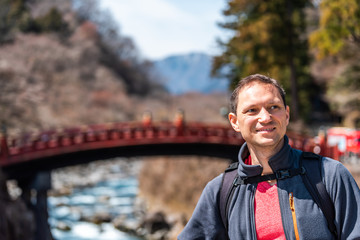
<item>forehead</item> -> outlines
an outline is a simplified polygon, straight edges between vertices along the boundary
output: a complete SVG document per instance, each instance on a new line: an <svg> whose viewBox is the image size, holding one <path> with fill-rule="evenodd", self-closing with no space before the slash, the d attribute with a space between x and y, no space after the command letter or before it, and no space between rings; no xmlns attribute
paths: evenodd
<svg viewBox="0 0 360 240"><path fill-rule="evenodd" d="M277 102L278 101L282 101L281 96L279 91L274 85L266 83L258 82L251 82L243 87L239 92L238 95L238 104L255 104L258 102L264 101L265 100L269 101L269 100Z"/></svg>

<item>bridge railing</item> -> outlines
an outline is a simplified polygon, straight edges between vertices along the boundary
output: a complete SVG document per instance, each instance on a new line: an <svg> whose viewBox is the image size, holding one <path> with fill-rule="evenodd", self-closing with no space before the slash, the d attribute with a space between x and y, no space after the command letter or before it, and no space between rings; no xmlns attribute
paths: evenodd
<svg viewBox="0 0 360 240"><path fill-rule="evenodd" d="M240 135L234 132L229 126L217 124L203 124L199 123L177 124L170 122L164 122L144 125L141 121L137 123L121 123L101 125L94 125L83 127L64 129L60 131L46 131L35 134L26 134L22 136L3 138L2 140L0 156L0 165L12 164L23 161L54 155L61 153L86 150L86 149L133 145L169 143L190 143L195 142L199 143L203 142L207 143L228 144L240 145L243 141Z"/></svg>
<svg viewBox="0 0 360 240"><path fill-rule="evenodd" d="M163 122L157 123L145 122L118 123L99 125L92 125L84 127L66 128L67 129L46 131L35 134L26 134L16 137L2 137L0 149L0 166L9 165L21 162L59 154L99 148L148 144L181 143L209 143L231 145L241 145L243 140L240 134L236 132L228 125L219 124L187 123L183 121L177 122ZM330 149L325 146L320 146L311 138L291 132L286 132L289 138L289 142L292 147L306 151L314 152L337 159L336 153L336 149Z"/></svg>

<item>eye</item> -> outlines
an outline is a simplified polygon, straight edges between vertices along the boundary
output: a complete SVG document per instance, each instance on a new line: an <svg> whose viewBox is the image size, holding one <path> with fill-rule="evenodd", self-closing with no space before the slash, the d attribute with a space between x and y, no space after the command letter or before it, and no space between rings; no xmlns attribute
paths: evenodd
<svg viewBox="0 0 360 240"><path fill-rule="evenodd" d="M246 113L250 113L251 114L255 113L258 111L254 108L249 108L251 109L247 109L246 112Z"/></svg>
<svg viewBox="0 0 360 240"><path fill-rule="evenodd" d="M276 110L282 108L278 105L272 105L270 108L270 110Z"/></svg>

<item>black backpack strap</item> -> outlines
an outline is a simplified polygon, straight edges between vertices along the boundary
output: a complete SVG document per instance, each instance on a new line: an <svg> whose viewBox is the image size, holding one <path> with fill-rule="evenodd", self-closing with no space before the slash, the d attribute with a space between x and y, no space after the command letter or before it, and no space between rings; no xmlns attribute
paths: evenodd
<svg viewBox="0 0 360 240"><path fill-rule="evenodd" d="M322 211L324 215L327 220L329 230L333 233L336 238L338 238L338 236L334 222L335 218L335 212L334 205L328 193L322 180L321 171L321 163L322 157L316 154L309 152L303 152L300 159L300 166L304 166L306 170L306 174L301 175L304 183L309 192L316 203Z"/></svg>
<svg viewBox="0 0 360 240"><path fill-rule="evenodd" d="M302 168L295 168L283 170L279 170L274 173L265 175L258 175L250 177L241 178L237 178L234 184L242 185L251 184L272 180L282 180L284 179L293 177L297 175L304 174L305 174L305 168L301 167Z"/></svg>
<svg viewBox="0 0 360 240"><path fill-rule="evenodd" d="M232 197L235 187L234 182L237 178L238 174L237 175L237 170L239 162L234 162L236 163L233 163L227 168L223 174L221 187L220 190L219 203L219 207L221 218L226 230L228 229L228 224L227 217L229 201Z"/></svg>

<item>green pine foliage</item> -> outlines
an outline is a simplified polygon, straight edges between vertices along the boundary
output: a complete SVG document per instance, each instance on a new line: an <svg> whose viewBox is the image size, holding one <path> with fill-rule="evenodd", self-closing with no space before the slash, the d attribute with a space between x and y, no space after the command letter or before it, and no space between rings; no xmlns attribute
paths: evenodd
<svg viewBox="0 0 360 240"><path fill-rule="evenodd" d="M37 18L33 18L27 4L28 4L29 0L0 0L0 44L5 43L12 40L13 34L17 31L28 33L31 32L37 33L50 32L55 32L61 34L66 33L67 28L67 24L63 19L61 13L55 8L50 9L48 13L43 16Z"/></svg>
<svg viewBox="0 0 360 240"><path fill-rule="evenodd" d="M20 20L22 15L25 10L24 5L24 1L20 0L13 0L15 1L7 0L0 0L0 44L11 41L14 30L17 28L17 22L19 18Z"/></svg>
<svg viewBox="0 0 360 240"><path fill-rule="evenodd" d="M309 1L300 0L294 1L277 0L273 1L260 1L232 0L228 2L228 6L224 13L227 21L219 26L234 31L233 37L226 42L219 42L223 50L222 54L214 58L213 67L213 74L219 74L225 66L229 69L226 76L230 79L232 89L240 79L248 75L256 73L260 73L267 75L280 81L291 98L287 100L291 106L292 118L295 120L301 115L304 120L308 114L310 102L309 101L312 92L310 91L312 83L309 72L308 42L305 33L306 26L304 9L310 4Z"/></svg>
<svg viewBox="0 0 360 240"><path fill-rule="evenodd" d="M342 70L336 73L330 81L327 87L327 96L331 109L335 112L341 115L344 119L343 124L353 128L358 120L360 122L360 113L357 117L353 117L355 112L359 112L360 106L360 59L358 55L360 48L360 0L322 0L319 7L320 11L320 15L319 28L311 34L309 38L311 46L315 51L317 59L321 60L325 58L332 58L343 65ZM354 120L346 121L350 116Z"/></svg>
<svg viewBox="0 0 360 240"><path fill-rule="evenodd" d="M47 32L60 32L66 28L67 26L65 22L63 21L61 13L55 8L53 8L49 10L49 11L46 15L35 19L35 21L39 27L40 31Z"/></svg>
<svg viewBox="0 0 360 240"><path fill-rule="evenodd" d="M338 111L341 115L345 116L355 111L359 111L360 107L360 64L354 64L347 67L345 71L337 77L333 79L330 83L328 87L327 95L331 104L330 105L334 111Z"/></svg>
<svg viewBox="0 0 360 240"><path fill-rule="evenodd" d="M319 28L310 35L310 42L312 47L317 49L317 53L316 56L320 59L324 58L324 57L337 55L346 46L346 42L349 41L355 42L360 45L360 0L322 0L320 6L321 15Z"/></svg>

